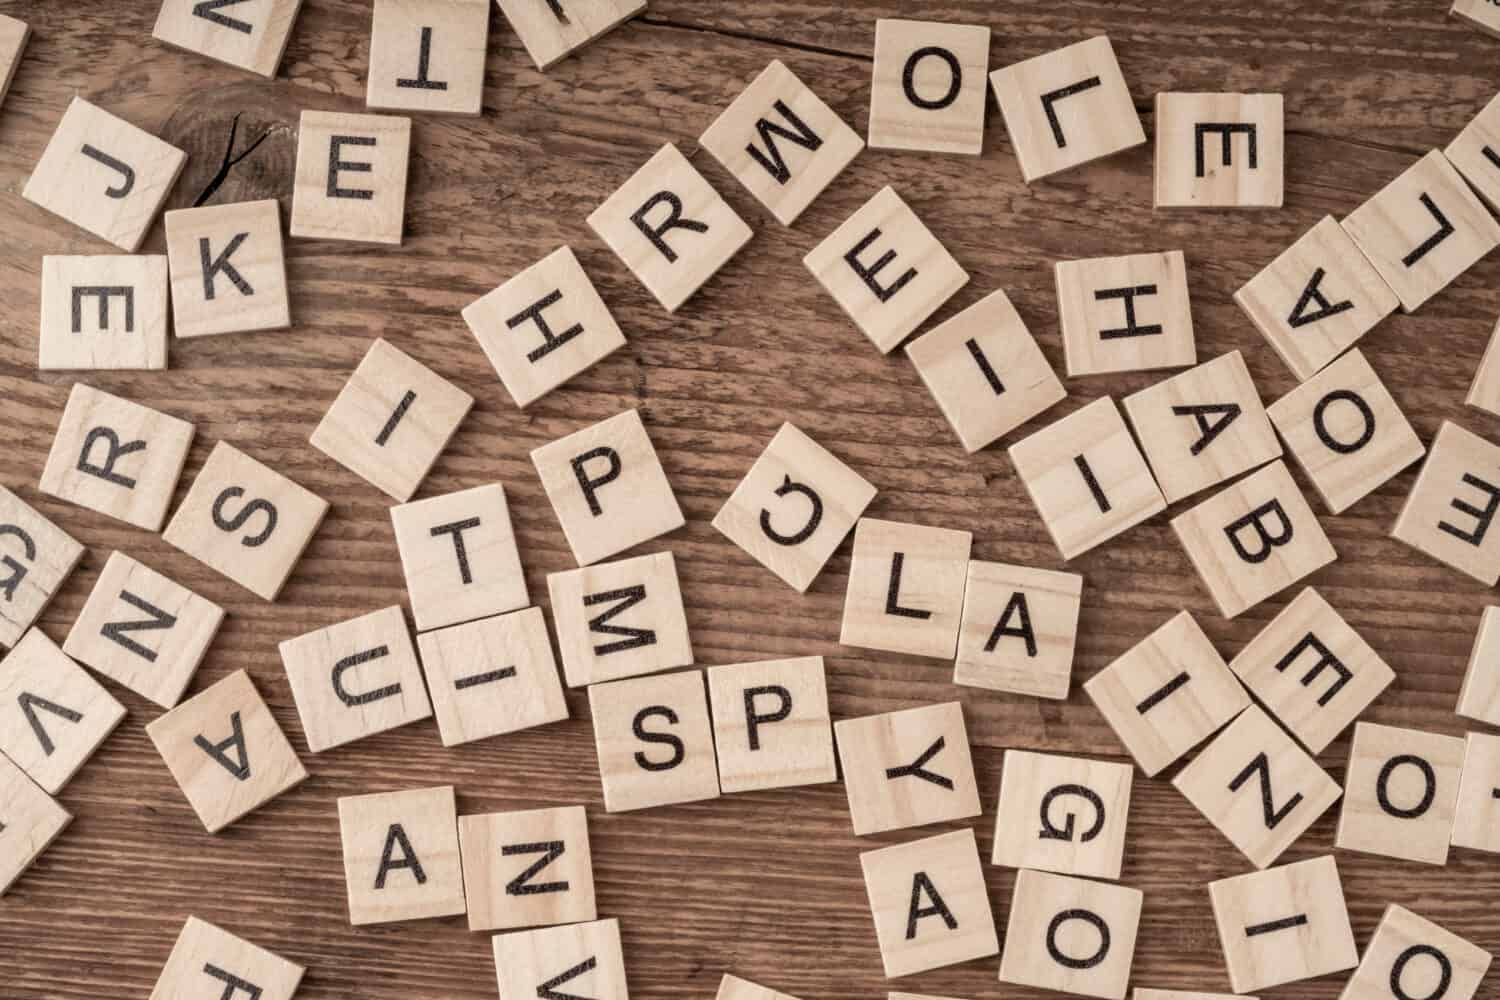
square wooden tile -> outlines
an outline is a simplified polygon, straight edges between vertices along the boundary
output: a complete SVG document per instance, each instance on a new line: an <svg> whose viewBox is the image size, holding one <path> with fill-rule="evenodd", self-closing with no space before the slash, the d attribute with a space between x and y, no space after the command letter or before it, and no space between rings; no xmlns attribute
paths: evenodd
<svg viewBox="0 0 1500 1000"><path fill-rule="evenodd" d="M476 115L481 114L490 13L490 0L374 0L366 105L371 109Z"/></svg>
<svg viewBox="0 0 1500 1000"><path fill-rule="evenodd" d="M1340 513L1422 458L1426 450L1397 404L1361 351L1355 348L1273 404L1267 411L1274 425L1332 513Z"/></svg>
<svg viewBox="0 0 1500 1000"><path fill-rule="evenodd" d="M1500 244L1500 226L1441 151L1432 150L1344 219L1342 226L1397 296L1405 312L1415 310Z"/></svg>
<svg viewBox="0 0 1500 1000"><path fill-rule="evenodd" d="M8 489L0 485L0 568L4 574L0 581L0 647L14 646L29 627L33 624L83 556L85 547Z"/></svg>
<svg viewBox="0 0 1500 1000"><path fill-rule="evenodd" d="M492 483L391 507L391 518L417 631L452 625L526 607L530 600L503 485Z"/></svg>
<svg viewBox="0 0 1500 1000"><path fill-rule="evenodd" d="M1116 880L1121 872L1134 768L1127 764L1010 749L1005 752L991 861L994 865Z"/></svg>
<svg viewBox="0 0 1500 1000"><path fill-rule="evenodd" d="M27 23L6 15L0 15L0 103L4 100L19 64L30 35L30 29Z"/></svg>
<svg viewBox="0 0 1500 1000"><path fill-rule="evenodd" d="M1500 727L1500 607L1490 606L1483 610L1472 648L1455 711L1459 715Z"/></svg>
<svg viewBox="0 0 1500 1000"><path fill-rule="evenodd" d="M797 1000L797 998L726 973L721 980L714 1000Z"/></svg>
<svg viewBox="0 0 1500 1000"><path fill-rule="evenodd" d="M878 492L873 485L791 423L784 423L713 519L713 527L799 592L805 592Z"/></svg>
<svg viewBox="0 0 1500 1000"><path fill-rule="evenodd" d="M167 710L177 704L197 670L225 616L224 609L120 551L112 552L62 646L67 655Z"/></svg>
<svg viewBox="0 0 1500 1000"><path fill-rule="evenodd" d="M894 350L969 280L966 272L891 186L882 189L803 258L803 263L818 282L883 354Z"/></svg>
<svg viewBox="0 0 1500 1000"><path fill-rule="evenodd" d="M1446 864L1454 823L1458 788L1465 755L1464 740L1427 732L1363 722L1356 725L1345 777L1345 795L1335 842L1338 849L1364 852L1430 864Z"/></svg>
<svg viewBox="0 0 1500 1000"><path fill-rule="evenodd" d="M1125 397L1122 403L1167 503L1173 503L1280 457L1283 451L1240 352L1235 350Z"/></svg>
<svg viewBox="0 0 1500 1000"><path fill-rule="evenodd" d="M1500 206L1500 170L1496 161L1500 147L1500 95L1496 96L1461 130L1443 151L1445 157L1492 210ZM1496 25L1500 28L1500 8L1487 2Z"/></svg>
<svg viewBox="0 0 1500 1000"><path fill-rule="evenodd" d="M173 322L178 338L282 329L291 326L291 319L279 203L275 198L256 201L176 210L164 214L168 256L171 262Z"/></svg>
<svg viewBox="0 0 1500 1000"><path fill-rule="evenodd" d="M552 613L566 682L571 688L690 665L693 657L674 558L670 552L642 556L549 575L547 580Z"/></svg>
<svg viewBox="0 0 1500 1000"><path fill-rule="evenodd" d="M1358 957L1335 860L1330 854L1317 858L1211 882L1208 889L1232 988L1240 994L1355 968Z"/></svg>
<svg viewBox="0 0 1500 1000"><path fill-rule="evenodd" d="M189 916L150 995L150 1000L198 1000L205 997L234 997L242 993L255 1000L291 1000L305 972L304 968L196 917Z"/></svg>
<svg viewBox="0 0 1500 1000"><path fill-rule="evenodd" d="M1465 739L1465 754L1455 808L1455 817L1451 839L1453 846L1500 854L1500 735L1470 732Z"/></svg>
<svg viewBox="0 0 1500 1000"><path fill-rule="evenodd" d="M192 424L79 382L71 390L38 486L42 492L154 532L161 529L196 430Z"/></svg>
<svg viewBox="0 0 1500 1000"><path fill-rule="evenodd" d="M1087 693L1146 776L1155 776L1250 705L1249 697L1190 613L1181 611L1082 685Z"/></svg>
<svg viewBox="0 0 1500 1000"><path fill-rule="evenodd" d="M167 257L159 255L55 256L43 256L38 362L40 370L161 370L168 366L168 284Z"/></svg>
<svg viewBox="0 0 1500 1000"><path fill-rule="evenodd" d="M164 540L266 600L274 601L326 514L329 504L322 498L221 440L217 443L164 532Z"/></svg>
<svg viewBox="0 0 1500 1000"><path fill-rule="evenodd" d="M834 782L838 779L823 660L820 655L713 667L707 673L721 788L724 794Z"/></svg>
<svg viewBox="0 0 1500 1000"><path fill-rule="evenodd" d="M1146 137L1108 37L1100 35L991 72L990 80L1026 184L1144 143Z"/></svg>
<svg viewBox="0 0 1500 1000"><path fill-rule="evenodd" d="M75 95L21 193L23 198L130 253L139 248L186 162L185 152Z"/></svg>
<svg viewBox="0 0 1500 1000"><path fill-rule="evenodd" d="M195 0L164 0L152 34L157 40L271 78L275 75L303 0L266 0L247 9L242 2L220 3L202 3Z"/></svg>
<svg viewBox="0 0 1500 1000"><path fill-rule="evenodd" d="M949 702L852 719L842 719L833 725L853 828L859 836L978 816L981 808L961 702Z"/></svg>
<svg viewBox="0 0 1500 1000"><path fill-rule="evenodd" d="M605 806L610 813L718 798L720 791L713 734L703 671L691 670L589 686L588 692Z"/></svg>
<svg viewBox="0 0 1500 1000"><path fill-rule="evenodd" d="M432 711L420 668L400 606L393 606L284 641L278 646L310 752L316 753L432 716Z"/></svg>
<svg viewBox="0 0 1500 1000"><path fill-rule="evenodd" d="M1465 400L1466 404L1492 414L1500 415L1500 322L1497 322L1485 349Z"/></svg>
<svg viewBox="0 0 1500 1000"><path fill-rule="evenodd" d="M411 499L472 407L473 397L383 339L376 339L310 437L311 445L401 503Z"/></svg>
<svg viewBox="0 0 1500 1000"><path fill-rule="evenodd" d="M1231 619L1335 560L1338 556L1283 461L1279 460L1242 479L1171 521L1172 527L1222 614Z"/></svg>
<svg viewBox="0 0 1500 1000"><path fill-rule="evenodd" d="M1062 400L1068 393L1003 290L997 290L908 344L904 349L967 452L975 453Z"/></svg>
<svg viewBox="0 0 1500 1000"><path fill-rule="evenodd" d="M753 232L674 144L665 145L588 217L588 224L669 312L674 312L747 243Z"/></svg>
<svg viewBox="0 0 1500 1000"><path fill-rule="evenodd" d="M876 21L868 137L871 148L979 155L983 147L990 32L989 26L883 18Z"/></svg>
<svg viewBox="0 0 1500 1000"><path fill-rule="evenodd" d="M970 532L861 517L856 526L839 642L846 645L945 659L955 657L964 604L964 591L972 540Z"/></svg>
<svg viewBox="0 0 1500 1000"><path fill-rule="evenodd" d="M307 779L306 770L245 670L239 670L146 725L147 733L208 833L215 833Z"/></svg>
<svg viewBox="0 0 1500 1000"><path fill-rule="evenodd" d="M647 9L647 0L563 0L540 2L536 0L496 0L538 69L544 70Z"/></svg>
<svg viewBox="0 0 1500 1000"><path fill-rule="evenodd" d="M618 919L610 919L587 923L495 935L491 941L501 997L586 997L592 1000L629 1000Z"/></svg>
<svg viewBox="0 0 1500 1000"><path fill-rule="evenodd" d="M885 972L888 979L995 955L999 946L973 830L965 829L859 854Z"/></svg>
<svg viewBox="0 0 1500 1000"><path fill-rule="evenodd" d="M411 118L397 116L355 114L304 110L301 115L290 227L293 238L315 238L394 245L402 243L411 135Z"/></svg>
<svg viewBox="0 0 1500 1000"><path fill-rule="evenodd" d="M1342 789L1262 708L1249 706L1176 776L1172 784L1259 869L1271 864L1339 798Z"/></svg>
<svg viewBox="0 0 1500 1000"><path fill-rule="evenodd" d="M31 781L21 769L0 754L0 819L0 897L4 894L72 820L72 814Z"/></svg>
<svg viewBox="0 0 1500 1000"><path fill-rule="evenodd" d="M1171 990L1136 987L1131 994L1132 1000L1259 1000L1256 998L1220 993L1215 993L1192 990Z"/></svg>
<svg viewBox="0 0 1500 1000"><path fill-rule="evenodd" d="M999 981L1061 991L1070 994L1123 1000L1126 994L1144 896L1140 889L1027 870L1017 875L1000 968Z"/></svg>
<svg viewBox="0 0 1500 1000"><path fill-rule="evenodd" d="M954 684L1060 700L1067 698L1070 685L1083 582L1081 575L971 559L968 566L954 675Z"/></svg>
<svg viewBox="0 0 1500 1000"><path fill-rule="evenodd" d="M31 629L0 663L0 751L48 794L57 795L126 715L126 709L39 629Z"/></svg>
<svg viewBox="0 0 1500 1000"><path fill-rule="evenodd" d="M1404 504L1391 535L1435 559L1493 588L1500 579L1500 532L1489 531L1494 517L1500 510L1500 478L1490 471L1500 465L1500 447L1445 419L1434 438L1426 460Z"/></svg>
<svg viewBox="0 0 1500 1000"><path fill-rule="evenodd" d="M1450 15L1467 22L1472 26L1488 34L1500 37L1500 10L1489 0L1454 0L1450 10Z"/></svg>
<svg viewBox="0 0 1500 1000"><path fill-rule="evenodd" d="M773 60L703 133L698 142L783 225L791 226L800 215L864 148L864 141L780 60Z"/></svg>
<svg viewBox="0 0 1500 1000"><path fill-rule="evenodd" d="M463 914L466 908L461 863L454 790L450 785L339 798L338 807L351 924L356 926Z"/></svg>
<svg viewBox="0 0 1500 1000"><path fill-rule="evenodd" d="M1158 93L1155 98L1154 207L1159 208L1280 208L1283 202L1284 178L1284 99L1280 93Z"/></svg>
<svg viewBox="0 0 1500 1000"><path fill-rule="evenodd" d="M1053 268L1068 377L1118 372L1183 367L1196 364L1197 358L1183 252L1174 251L1057 262Z"/></svg>
<svg viewBox="0 0 1500 1000"><path fill-rule="evenodd" d="M1231 660L1230 667L1259 701L1313 754L1321 753L1394 681L1395 672L1313 587L1307 587Z"/></svg>
<svg viewBox="0 0 1500 1000"><path fill-rule="evenodd" d="M1342 993L1339 1000L1384 1000L1391 997L1441 997L1445 1000L1473 1000L1491 964L1492 955L1481 947L1398 905L1391 904L1386 907L1380 923L1365 950L1359 966Z"/></svg>
<svg viewBox="0 0 1500 1000"><path fill-rule="evenodd" d="M421 659L443 746L452 746L567 719L569 714L542 611L534 608L428 632L417 637Z"/></svg>
<svg viewBox="0 0 1500 1000"><path fill-rule="evenodd" d="M461 314L517 406L524 408L614 352L626 343L623 333L570 247L563 246L464 308Z"/></svg>
<svg viewBox="0 0 1500 1000"><path fill-rule="evenodd" d="M464 816L457 819L470 931L515 929L592 921L598 918L586 813L583 806L564 807Z"/></svg>
<svg viewBox="0 0 1500 1000"><path fill-rule="evenodd" d="M1010 446L1009 457L1064 560L1072 559L1164 510L1167 505L1149 468L1111 397L1102 397Z"/></svg>

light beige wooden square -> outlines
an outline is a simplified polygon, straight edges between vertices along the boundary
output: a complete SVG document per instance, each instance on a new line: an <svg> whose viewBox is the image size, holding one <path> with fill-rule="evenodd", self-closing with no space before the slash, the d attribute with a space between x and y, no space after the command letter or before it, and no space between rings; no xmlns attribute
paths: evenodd
<svg viewBox="0 0 1500 1000"><path fill-rule="evenodd" d="M266 600L274 601L326 514L329 504L315 494L221 440L216 444L163 535L166 541Z"/></svg>
<svg viewBox="0 0 1500 1000"><path fill-rule="evenodd" d="M490 13L490 0L374 0L366 104L368 108L468 115L481 114Z"/></svg>
<svg viewBox="0 0 1500 1000"><path fill-rule="evenodd" d="M1500 150L1500 95L1496 96L1460 131L1443 151L1446 158L1492 210L1500 207L1500 171L1494 158ZM1500 9L1492 3L1485 3L1494 13L1495 22L1500 26Z"/></svg>
<svg viewBox="0 0 1500 1000"><path fill-rule="evenodd" d="M356 926L463 914L466 908L457 825L455 793L451 785L339 798L338 807L351 924Z"/></svg>
<svg viewBox="0 0 1500 1000"><path fill-rule="evenodd" d="M1455 816L1451 841L1453 846L1500 854L1500 790L1500 735L1472 732L1465 738L1465 755L1455 807Z"/></svg>
<svg viewBox="0 0 1500 1000"><path fill-rule="evenodd" d="M159 370L167 367L168 302L167 257L159 255L55 256L43 256L38 364L40 370Z"/></svg>
<svg viewBox="0 0 1500 1000"><path fill-rule="evenodd" d="M1413 312L1500 243L1500 226L1440 151L1432 150L1343 220L1342 226L1397 296L1404 311Z"/></svg>
<svg viewBox="0 0 1500 1000"><path fill-rule="evenodd" d="M1446 864L1454 824L1457 795L1466 747L1462 739L1427 732L1363 722L1356 724L1345 780L1346 789L1335 842L1338 848L1436 865Z"/></svg>
<svg viewBox="0 0 1500 1000"><path fill-rule="evenodd" d="M773 60L703 133L698 142L717 160L782 224L788 227L864 148L864 141L780 60Z"/></svg>
<svg viewBox="0 0 1500 1000"><path fill-rule="evenodd" d="M1449 14L1466 22L1487 34L1500 37L1500 10L1489 0L1454 0Z"/></svg>
<svg viewBox="0 0 1500 1000"><path fill-rule="evenodd" d="M432 716L432 709L400 606L393 606L281 642L279 648L310 752L316 753Z"/></svg>
<svg viewBox="0 0 1500 1000"><path fill-rule="evenodd" d="M1488 530L1500 504L1500 479L1491 471L1500 466L1500 447L1445 419L1432 442L1429 453L1390 534L1435 559L1491 587L1500 581L1500 532Z"/></svg>
<svg viewBox="0 0 1500 1000"><path fill-rule="evenodd" d="M305 111L301 114L290 227L290 236L395 245L402 243L411 135L411 118L397 116Z"/></svg>
<svg viewBox="0 0 1500 1000"><path fill-rule="evenodd" d="M1340 786L1258 705L1247 708L1177 775L1172 784L1259 869L1271 864L1341 796Z"/></svg>
<svg viewBox="0 0 1500 1000"><path fill-rule="evenodd" d="M968 567L954 676L955 684L1059 700L1066 699L1070 686L1083 582L1080 575L971 559Z"/></svg>
<svg viewBox="0 0 1500 1000"><path fill-rule="evenodd" d="M80 383L73 385L39 483L40 491L154 532L161 529L196 429L190 423Z"/></svg>
<svg viewBox="0 0 1500 1000"><path fill-rule="evenodd" d="M994 865L1116 880L1121 872L1134 768L1128 764L1007 749L1003 767L991 861Z"/></svg>
<svg viewBox="0 0 1500 1000"><path fill-rule="evenodd" d="M0 647L14 646L29 627L33 624L83 556L85 547L11 491L0 484Z"/></svg>
<svg viewBox="0 0 1500 1000"><path fill-rule="evenodd" d="M152 34L157 40L270 78L275 76L303 0L265 0L248 6L241 2L230 7L203 4L193 0L164 0Z"/></svg>
<svg viewBox="0 0 1500 1000"><path fill-rule="evenodd" d="M857 523L839 641L846 645L945 659L955 656L964 605L964 592L973 535L969 532L862 517Z"/></svg>
<svg viewBox="0 0 1500 1000"><path fill-rule="evenodd" d="M1111 397L1102 397L1010 446L1009 457L1064 560L1072 559L1164 510L1167 505L1149 468Z"/></svg>
<svg viewBox="0 0 1500 1000"><path fill-rule="evenodd" d="M1474 1000L1492 961L1492 955L1481 947L1398 905L1391 904L1386 907L1380 923L1365 950L1359 966L1338 1000L1387 1000L1392 997L1441 997L1445 1000Z"/></svg>
<svg viewBox="0 0 1500 1000"><path fill-rule="evenodd" d="M417 631L452 625L522 608L531 603L503 485L492 483L392 507L391 518Z"/></svg>
<svg viewBox="0 0 1500 1000"><path fill-rule="evenodd" d="M1322 753L1394 680L1395 672L1313 587L1300 592L1230 663L1230 668L1269 711L1314 754Z"/></svg>
<svg viewBox="0 0 1500 1000"><path fill-rule="evenodd" d="M1158 93L1155 98L1154 207L1159 208L1280 208L1284 200L1284 100L1280 93Z"/></svg>
<svg viewBox="0 0 1500 1000"><path fill-rule="evenodd" d="M126 710L104 687L77 665L40 629L31 629L0 663L0 752L23 770L46 792L56 796L126 715Z"/></svg>
<svg viewBox="0 0 1500 1000"><path fill-rule="evenodd" d="M167 211L164 221L171 272L173 320L177 338L282 329L291 326L291 319L279 203L274 199Z"/></svg>
<svg viewBox="0 0 1500 1000"><path fill-rule="evenodd" d="M838 777L822 656L812 656L714 667L707 672L721 787L724 794L834 782Z"/></svg>
<svg viewBox="0 0 1500 1000"><path fill-rule="evenodd" d="M1177 990L1170 990L1136 987L1131 994L1132 1000L1259 1000L1254 997L1243 997L1236 995L1189 990L1185 991Z"/></svg>
<svg viewBox="0 0 1500 1000"><path fill-rule="evenodd" d="M589 686L588 692L605 806L610 813L718 798L720 791L713 734L703 671L691 670Z"/></svg>
<svg viewBox="0 0 1500 1000"><path fill-rule="evenodd" d="M187 160L185 152L75 95L22 191L22 197L130 253L140 246Z"/></svg>
<svg viewBox="0 0 1500 1000"><path fill-rule="evenodd" d="M546 69L647 9L647 0L556 0L496 0L538 69Z"/></svg>
<svg viewBox="0 0 1500 1000"><path fill-rule="evenodd" d="M443 746L452 746L567 719L569 715L541 608L533 608L418 635L419 651Z"/></svg>
<svg viewBox="0 0 1500 1000"><path fill-rule="evenodd" d="M1465 400L1466 404L1495 415L1500 415L1500 321L1491 335Z"/></svg>
<svg viewBox="0 0 1500 1000"><path fill-rule="evenodd" d="M491 942L501 998L561 996L578 996L598 1000L629 1000L618 919L608 919L587 923L495 935Z"/></svg>
<svg viewBox="0 0 1500 1000"><path fill-rule="evenodd" d="M721 979L715 1000L797 1000L797 998L726 973Z"/></svg>
<svg viewBox="0 0 1500 1000"><path fill-rule="evenodd" d="M307 779L307 772L245 670L239 670L148 724L145 730L208 833L215 833Z"/></svg>
<svg viewBox="0 0 1500 1000"><path fill-rule="evenodd" d="M990 32L989 26L883 18L876 21L868 137L871 148L979 155L983 147Z"/></svg>
<svg viewBox="0 0 1500 1000"><path fill-rule="evenodd" d="M967 273L893 189L887 185L803 258L804 265L882 354L894 350L969 280Z"/></svg>
<svg viewBox="0 0 1500 1000"><path fill-rule="evenodd" d="M1459 715L1500 727L1500 607L1488 606L1483 611L1475 637L1455 711Z"/></svg>
<svg viewBox="0 0 1500 1000"><path fill-rule="evenodd" d="M961 830L859 854L886 977L890 979L997 954L999 946L973 829Z"/></svg>
<svg viewBox="0 0 1500 1000"><path fill-rule="evenodd" d="M50 796L31 781L21 769L0 754L0 897L4 894L72 820L71 814Z"/></svg>
<svg viewBox="0 0 1500 1000"><path fill-rule="evenodd" d="M176 705L193 677L225 616L222 608L120 551L112 552L62 647L68 655L167 710Z"/></svg>
<svg viewBox="0 0 1500 1000"><path fill-rule="evenodd" d="M196 917L189 916L150 995L150 1000L201 1000L205 998L251 994L258 1000L291 1000L305 972L304 968Z"/></svg>
<svg viewBox="0 0 1500 1000"><path fill-rule="evenodd" d="M749 241L753 231L674 145L665 145L587 218L588 224L669 312L674 312Z"/></svg>
<svg viewBox="0 0 1500 1000"><path fill-rule="evenodd" d="M1183 252L1174 251L1057 262L1053 268L1068 376L1074 376L1177 367L1195 365L1197 358Z"/></svg>
<svg viewBox="0 0 1500 1000"><path fill-rule="evenodd" d="M1013 895L999 977L1001 982L1051 989L1075 995L1123 1000L1126 994L1144 896L1138 889L1025 869L1018 874Z"/></svg>
<svg viewBox="0 0 1500 1000"><path fill-rule="evenodd" d="M626 343L623 333L570 247L563 246L466 307L461 314L517 406L524 408L614 352Z"/></svg>
<svg viewBox="0 0 1500 1000"><path fill-rule="evenodd" d="M858 836L978 816L981 808L961 702L951 702L839 721L833 725L853 828Z"/></svg>
<svg viewBox="0 0 1500 1000"><path fill-rule="evenodd" d="M1334 856L1327 855L1300 862L1211 882L1208 889L1232 988L1241 993L1313 978L1356 967L1358 957Z"/></svg>
<svg viewBox="0 0 1500 1000"><path fill-rule="evenodd" d="M6 15L0 15L0 103L4 100L19 64L30 35L30 29L27 23Z"/></svg>
<svg viewBox="0 0 1500 1000"><path fill-rule="evenodd" d="M597 915L588 827L584 806L565 807L464 816L457 820L470 931L511 929L593 921Z"/></svg>
<svg viewBox="0 0 1500 1000"><path fill-rule="evenodd" d="M577 687L689 665L694 661L673 554L667 551L549 575L547 583L566 684Z"/></svg>

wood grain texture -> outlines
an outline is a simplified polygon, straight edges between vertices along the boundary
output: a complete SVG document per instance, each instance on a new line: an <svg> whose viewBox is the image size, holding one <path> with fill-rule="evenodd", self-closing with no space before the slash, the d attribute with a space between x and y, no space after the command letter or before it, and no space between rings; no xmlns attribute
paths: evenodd
<svg viewBox="0 0 1500 1000"><path fill-rule="evenodd" d="M1002 746L1125 757L1079 684L1184 607L1230 658L1295 594L1293 590L1230 621L1220 617L1161 514L1068 565L1086 576L1073 695L1062 703L953 686L951 664L837 645L850 553L847 542L801 597L711 528L711 517L788 418L879 488L870 516L975 532L973 558L1063 568L1003 447L1105 392L1120 398L1159 379L1161 372L1067 381L1072 397L987 450L967 456L907 359L879 354L802 267L802 256L883 186L891 183L972 277L935 322L1004 287L1055 369L1063 368L1051 269L1057 260L1183 249L1201 358L1239 348L1267 402L1293 388L1292 376L1231 300L1231 293L1327 213L1341 218L1430 149L1445 145L1495 93L1495 42L1430 3L1264 4L931 2L920 17L991 26L993 67L1108 31L1148 133L1155 92L1233 90L1286 93L1286 208L1271 213L1153 213L1149 145L1026 187L992 101L980 158L866 151L785 231L695 141L744 86L777 57L864 135L875 19L913 14L897 2L652 0L649 13L541 74L503 20L493 19L481 119L416 117L402 247L288 240L291 330L173 342L169 372L89 374L86 381L198 425L178 501L217 440L228 440L332 502L332 510L275 605L258 600L153 535L40 495L35 485L75 373L36 372L41 255L109 252L108 246L22 200L19 191L75 92L190 153L167 208L275 197L289 210L299 113L363 108L370 8L354 0L307 0L276 79L268 81L150 41L157 3L0 1L35 32L0 115L0 182L8 226L0 248L0 480L90 547L83 565L40 619L54 640L66 634L111 549L123 549L229 610L191 692L246 668L299 752L307 749L275 643L406 599L385 496L307 445L307 438L375 337L382 336L478 399L417 496L504 482L532 594L574 561L528 457L532 448L632 407L639 408L688 522L662 542L675 553L697 662L707 665L822 654L833 719L961 699L986 814L976 825L981 856L989 856ZM711 997L725 971L805 999L882 996L886 989L857 854L957 826L854 838L840 785L763 792L629 814L604 814L586 693L570 691L571 721L445 751L430 720L308 759L310 780L215 837L206 835L143 732L155 708L115 687L131 713L61 796L78 818L0 904L0 993L25 1000L147 996L189 912L309 968L299 998L495 998L491 947L459 917L363 930L348 926L335 800L340 796L453 783L461 814L582 803L589 809L600 917L620 919L632 994L643 999ZM1343 558L1310 579L1398 674L1367 718L1457 736L1467 725L1452 713L1487 589L1386 536L1416 473L1409 469L1338 517L1318 516ZM1146 892L1132 982L1147 986L1228 990L1205 883L1248 870L1245 860L1164 779L1136 782L1121 881ZM588 214L666 142L675 142L757 234L679 313L669 316L584 223ZM624 328L629 344L521 413L459 317L462 307L567 242ZM1360 344L1425 442L1445 417L1500 440L1500 419L1462 405L1500 305L1500 259L1492 255L1413 314L1389 317ZM1358 942L1367 941L1388 902L1403 905L1492 951L1500 949L1494 858L1459 848L1444 869L1343 852L1337 856ZM945 996L1043 998L1043 993L997 984L994 958L915 976L900 987ZM1296 861L1332 850L1334 809L1283 857ZM991 907L1004 927L1015 873L985 864ZM1285 1000L1331 1000L1343 976L1277 989ZM1341 779L1348 733L1318 757ZM236 115L234 154L256 150L221 174ZM158 223L143 252L164 252Z"/></svg>

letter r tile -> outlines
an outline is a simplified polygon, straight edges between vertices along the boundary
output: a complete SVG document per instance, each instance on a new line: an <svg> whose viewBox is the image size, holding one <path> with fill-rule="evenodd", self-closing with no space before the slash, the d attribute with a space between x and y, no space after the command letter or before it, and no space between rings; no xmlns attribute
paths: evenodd
<svg viewBox="0 0 1500 1000"><path fill-rule="evenodd" d="M304 976L305 968L191 915L183 927L148 1000L196 1000L203 997L221 997L233 1000L291 1000Z"/></svg>

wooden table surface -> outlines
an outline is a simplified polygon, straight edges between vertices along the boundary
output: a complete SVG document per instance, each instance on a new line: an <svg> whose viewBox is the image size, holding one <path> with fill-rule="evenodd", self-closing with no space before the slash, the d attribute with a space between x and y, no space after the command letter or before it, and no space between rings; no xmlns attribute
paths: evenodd
<svg viewBox="0 0 1500 1000"><path fill-rule="evenodd" d="M1123 749L1077 686L1181 608L1192 610L1227 659L1292 595L1224 621L1161 516L1075 561L1086 580L1073 696L1061 704L952 686L950 664L842 647L836 642L849 563L847 542L805 596L794 593L709 527L712 516L782 421L791 419L880 488L869 514L974 531L974 557L1058 568L1061 562L1001 447L966 456L903 355L880 356L803 269L800 257L883 185L893 184L973 277L940 317L1004 287L1061 371L1052 266L1056 260L1172 248L1186 251L1200 358L1240 348L1267 402L1293 388L1293 378L1231 300L1232 292L1324 214L1345 215L1430 148L1443 146L1497 90L1500 43L1446 16L1446 0L1070 3L651 0L650 13L544 74L535 70L503 18L494 13L482 119L416 118L403 246L288 241L293 329L174 342L167 372L83 374L88 383L193 421L199 429L178 496L222 438L328 498L333 509L276 604L264 603L148 533L39 495L35 485L74 374L36 372L40 255L111 251L18 195L71 95L80 94L190 152L168 208L190 205L218 174L236 114L240 147L266 132L266 141L225 175L211 202L290 197L298 113L306 108L363 111L371 6L358 0L306 0L277 79L269 81L152 42L157 0L2 0L0 10L31 22L35 34L0 116L0 184L6 221L0 249L0 479L88 545L88 555L39 624L60 642L112 549L124 550L224 606L230 613L190 691L247 668L300 751L306 748L276 647L280 640L406 599L385 497L310 447L307 437L375 336L386 337L479 399L420 492L424 497L499 479L507 487L532 594L573 561L527 456L531 448L629 407L640 408L689 523L652 546L676 552L694 647L703 665L821 653L835 719L956 699L964 703L987 815L974 822L987 859L1003 749L1020 746L1120 758ZM308 967L301 998L494 998L489 941L457 918L356 929L347 920L335 801L340 795L454 783L463 813L582 802L589 809L600 915L620 918L634 996L710 998L726 970L807 999L882 996L888 987L968 998L1042 995L998 983L995 958L888 982L883 977L857 853L953 827L854 838L840 785L761 793L619 816L604 813L585 695L571 691L572 721L445 751L430 720L306 759L311 780L215 837L205 833L143 732L157 709L115 686L130 715L60 798L77 820L0 903L0 997L146 997L186 916L198 914ZM1157 91L1266 90L1287 95L1286 208L1274 212L1152 214L1150 145L1026 188L993 101L981 158L865 151L789 231L773 221L697 144L696 137L771 58L783 60L863 135L866 125L875 19L889 15L990 25L994 67L1107 31L1148 130ZM1366 718L1457 735L1466 727L1452 711L1487 590L1386 536L1416 473L1408 470L1340 517L1320 517L1341 558L1311 580L1398 672ZM1228 991L1205 884L1249 865L1164 779L1137 779L1122 881L1146 892L1133 984ZM458 315L464 305L564 242L573 246L627 333L629 346L522 414L515 408ZM584 223L588 213L665 142L676 142L757 232L752 242L676 315L667 315ZM1500 255L1492 255L1413 315L1388 318L1361 344L1426 442L1445 417L1500 440L1500 422L1461 404L1500 306ZM1387 903L1400 903L1500 952L1500 871L1491 857L1456 849L1445 869L1339 852L1356 937L1363 946ZM1120 397L1162 377L1148 373L1069 380L1070 399L1008 441L1105 393ZM1336 807L1285 855L1292 861L1331 851ZM985 865L992 906L1003 929L1015 872ZM1343 975L1269 991L1276 998L1333 998ZM1319 757L1341 779L1347 737ZM164 252L158 223L143 250Z"/></svg>

